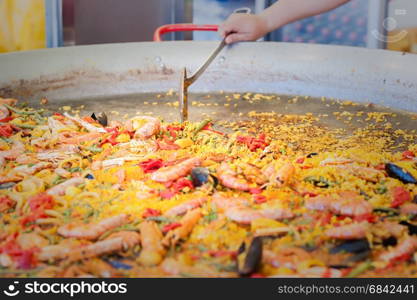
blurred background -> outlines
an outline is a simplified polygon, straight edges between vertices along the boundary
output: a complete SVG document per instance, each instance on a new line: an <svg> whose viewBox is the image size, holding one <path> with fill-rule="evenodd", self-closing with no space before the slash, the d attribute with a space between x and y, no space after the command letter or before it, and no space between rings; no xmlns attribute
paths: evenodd
<svg viewBox="0 0 417 300"><path fill-rule="evenodd" d="M0 0L0 52L6 52L76 45L122 42L151 41L156 28L162 25L176 23L219 24L235 9L241 7L250 7L256 14L270 5L276 0L107 0ZM417 52L417 0L351 0L349 3L331 12L290 24L266 36L264 41L298 42L343 45L374 48L385 48L398 51ZM219 40L216 32L195 32L193 33L175 33L164 36L164 40Z"/></svg>

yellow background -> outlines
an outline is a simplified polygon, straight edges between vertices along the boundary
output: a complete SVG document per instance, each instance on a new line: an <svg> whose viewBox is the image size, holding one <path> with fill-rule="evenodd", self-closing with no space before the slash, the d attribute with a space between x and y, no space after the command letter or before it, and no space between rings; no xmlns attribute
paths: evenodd
<svg viewBox="0 0 417 300"><path fill-rule="evenodd" d="M5 52L27 50L45 48L46 46L45 11L44 0L0 0L0 52Z"/></svg>

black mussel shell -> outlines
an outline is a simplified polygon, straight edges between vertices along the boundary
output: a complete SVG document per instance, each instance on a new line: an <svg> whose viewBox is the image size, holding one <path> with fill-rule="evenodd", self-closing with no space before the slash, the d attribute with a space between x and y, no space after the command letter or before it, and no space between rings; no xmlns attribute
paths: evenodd
<svg viewBox="0 0 417 300"><path fill-rule="evenodd" d="M263 248L262 241L261 237L255 237L251 242L249 247L247 248L245 243L242 243L240 247L239 247L237 260L238 272L240 276L248 276L253 273L257 271L262 259L262 252Z"/></svg>
<svg viewBox="0 0 417 300"><path fill-rule="evenodd" d="M17 184L14 182L9 182L1 184L0 185L0 190L5 189L11 188L15 186Z"/></svg>
<svg viewBox="0 0 417 300"><path fill-rule="evenodd" d="M417 235L417 225L412 224L406 221L401 221L399 224L406 226L407 226L408 230L410 235Z"/></svg>
<svg viewBox="0 0 417 300"><path fill-rule="evenodd" d="M314 152L309 154L305 157L310 158L319 154Z"/></svg>
<svg viewBox="0 0 417 300"><path fill-rule="evenodd" d="M385 165L385 169L388 175L393 178L397 179L406 184L417 184L417 180L413 177L414 176L402 168L392 163L388 163Z"/></svg>
<svg viewBox="0 0 417 300"><path fill-rule="evenodd" d="M192 169L191 174L192 181L194 186L198 187L201 186L209 181L210 174L208 169L201 167L197 167Z"/></svg>
<svg viewBox="0 0 417 300"><path fill-rule="evenodd" d="M108 125L108 119L107 115L103 112L97 115L94 112L91 116L91 118L98 122L100 124L105 127L106 126Z"/></svg>
<svg viewBox="0 0 417 300"><path fill-rule="evenodd" d="M385 247L398 245L397 244L397 238L396 238L392 236L388 238L387 238L382 241L382 245Z"/></svg>
<svg viewBox="0 0 417 300"><path fill-rule="evenodd" d="M361 239L359 240L349 240L343 243L336 246L328 251L332 254L335 254L344 251L344 252L353 253L359 253L363 252L368 251L370 250L370 246L368 240L366 239Z"/></svg>

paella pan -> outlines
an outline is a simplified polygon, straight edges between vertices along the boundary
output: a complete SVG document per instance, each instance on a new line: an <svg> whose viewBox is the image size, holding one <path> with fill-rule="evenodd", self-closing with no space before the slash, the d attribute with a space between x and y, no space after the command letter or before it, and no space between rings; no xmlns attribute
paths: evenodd
<svg viewBox="0 0 417 300"><path fill-rule="evenodd" d="M193 68L210 49L211 43L167 43L163 45L137 44L84 47L7 55L1 59L1 110L0 271L3 277L343 277L413 277L416 273L417 156L416 131L417 118L415 74L403 67L417 64L415 56L354 48L276 44L243 44L228 50L190 92L190 121L180 124L175 89L179 71L185 60L178 54L194 46L186 62Z"/></svg>

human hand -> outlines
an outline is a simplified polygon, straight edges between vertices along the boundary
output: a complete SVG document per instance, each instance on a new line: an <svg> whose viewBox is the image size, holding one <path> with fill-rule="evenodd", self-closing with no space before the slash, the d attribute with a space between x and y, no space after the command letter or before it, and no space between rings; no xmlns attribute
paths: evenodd
<svg viewBox="0 0 417 300"><path fill-rule="evenodd" d="M262 16L256 15L243 14L235 13L230 16L226 21L219 26L218 32L223 38L226 37L226 43L229 44L241 41L253 41L258 39L262 37L269 32L267 22Z"/></svg>

